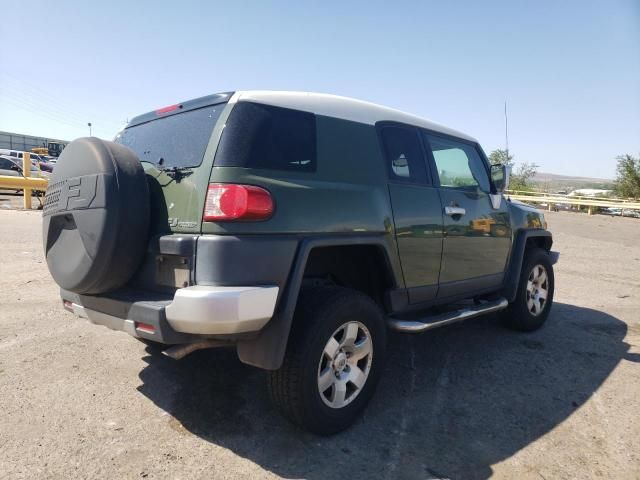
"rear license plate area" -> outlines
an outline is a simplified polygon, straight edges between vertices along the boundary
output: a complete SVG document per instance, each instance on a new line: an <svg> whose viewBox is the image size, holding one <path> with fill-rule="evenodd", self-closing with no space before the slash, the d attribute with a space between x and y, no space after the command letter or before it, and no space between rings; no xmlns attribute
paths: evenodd
<svg viewBox="0 0 640 480"><path fill-rule="evenodd" d="M175 288L183 288L189 286L190 282L190 263L188 258L174 255L158 255L156 258L156 283L163 286Z"/></svg>

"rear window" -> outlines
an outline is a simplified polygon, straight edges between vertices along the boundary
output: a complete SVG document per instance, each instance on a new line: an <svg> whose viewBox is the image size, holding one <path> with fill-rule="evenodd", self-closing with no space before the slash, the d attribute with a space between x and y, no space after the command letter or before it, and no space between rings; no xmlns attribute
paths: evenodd
<svg viewBox="0 0 640 480"><path fill-rule="evenodd" d="M162 168L181 167L195 167L200 166L214 126L226 104L218 104L163 117L144 123L127 128L117 135L115 141L133 150L141 161L146 161L157 165L161 163Z"/></svg>
<svg viewBox="0 0 640 480"><path fill-rule="evenodd" d="M217 166L232 166L248 168L311 172L316 170L316 123L314 114L295 110L247 102L239 102L233 109L226 123L214 163Z"/></svg>

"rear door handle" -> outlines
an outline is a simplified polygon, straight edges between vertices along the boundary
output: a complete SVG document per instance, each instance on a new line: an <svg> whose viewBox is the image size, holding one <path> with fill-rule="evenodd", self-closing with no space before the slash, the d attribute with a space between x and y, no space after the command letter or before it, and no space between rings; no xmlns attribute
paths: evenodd
<svg viewBox="0 0 640 480"><path fill-rule="evenodd" d="M461 215L465 215L466 214L466 210L464 208L460 207L446 206L444 210L445 210L445 214L451 216Z"/></svg>

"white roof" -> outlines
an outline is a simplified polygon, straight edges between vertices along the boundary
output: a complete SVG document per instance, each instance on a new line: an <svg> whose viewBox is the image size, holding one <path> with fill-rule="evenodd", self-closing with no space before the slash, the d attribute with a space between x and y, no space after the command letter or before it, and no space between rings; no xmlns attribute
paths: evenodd
<svg viewBox="0 0 640 480"><path fill-rule="evenodd" d="M451 135L471 141L478 142L474 138L458 131L405 112L352 98L320 93L284 91L237 91L230 100L230 104L239 101L247 101L311 112L317 114L373 125L380 121L393 121L418 126L434 131Z"/></svg>

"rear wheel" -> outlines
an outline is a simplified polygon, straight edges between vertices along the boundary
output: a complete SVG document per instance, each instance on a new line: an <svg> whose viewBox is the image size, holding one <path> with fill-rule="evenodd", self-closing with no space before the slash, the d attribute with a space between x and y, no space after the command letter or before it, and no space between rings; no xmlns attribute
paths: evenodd
<svg viewBox="0 0 640 480"><path fill-rule="evenodd" d="M507 326L522 331L534 331L541 327L547 319L553 302L554 288L554 276L553 267L548 252L539 248L534 248L526 252L520 276L516 298L502 314L502 319Z"/></svg>
<svg viewBox="0 0 640 480"><path fill-rule="evenodd" d="M319 287L301 292L283 365L279 370L270 373L268 384L271 397L275 404L286 417L300 426L315 433L325 435L336 433L350 426L362 411L373 394L384 364L386 345L386 327L381 310L370 298L360 292L338 287Z"/></svg>

